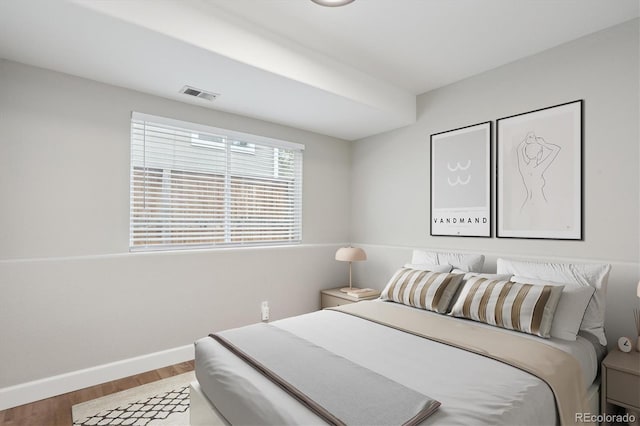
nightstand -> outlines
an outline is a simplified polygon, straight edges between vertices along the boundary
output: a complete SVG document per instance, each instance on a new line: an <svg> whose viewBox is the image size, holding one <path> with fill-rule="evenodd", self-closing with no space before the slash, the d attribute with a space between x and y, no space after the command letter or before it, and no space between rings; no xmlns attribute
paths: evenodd
<svg viewBox="0 0 640 426"><path fill-rule="evenodd" d="M369 297L361 298L357 298L350 296L346 293L340 291L340 288L321 290L321 309L338 306L346 304L355 303L362 300L370 300L375 299L379 297L380 293Z"/></svg>
<svg viewBox="0 0 640 426"><path fill-rule="evenodd" d="M624 353L616 349L611 351L603 361L602 366L601 410L601 414L613 414L616 406L625 408L636 411L640 410L640 352L634 351L628 353Z"/></svg>

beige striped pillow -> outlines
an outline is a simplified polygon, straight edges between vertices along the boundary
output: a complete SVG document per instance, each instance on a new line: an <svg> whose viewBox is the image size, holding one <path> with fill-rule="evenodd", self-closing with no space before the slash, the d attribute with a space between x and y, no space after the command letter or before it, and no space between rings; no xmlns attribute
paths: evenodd
<svg viewBox="0 0 640 426"><path fill-rule="evenodd" d="M466 318L496 326L548 338L549 336L554 314L564 286L540 285L494 280L481 277L474 277L466 281L451 311L451 315L458 317Z"/></svg>
<svg viewBox="0 0 640 426"><path fill-rule="evenodd" d="M390 280L381 295L381 299L388 300L440 313L447 313L453 297L462 281L464 274L454 274L434 272L422 270L418 270L404 267L398 270Z"/></svg>

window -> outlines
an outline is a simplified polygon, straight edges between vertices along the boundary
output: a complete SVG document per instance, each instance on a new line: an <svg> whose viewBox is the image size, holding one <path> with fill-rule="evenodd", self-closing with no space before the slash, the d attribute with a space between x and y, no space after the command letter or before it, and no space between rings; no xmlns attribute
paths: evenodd
<svg viewBox="0 0 640 426"><path fill-rule="evenodd" d="M131 125L130 250L170 249L203 246L228 246L297 243L301 241L302 172L302 145L133 112Z"/></svg>
<svg viewBox="0 0 640 426"><path fill-rule="evenodd" d="M226 138L225 136L200 133L191 133L191 145L200 147L217 149L222 150L226 150ZM255 144L244 141L231 140L231 151L236 152L242 152L251 154L255 154Z"/></svg>

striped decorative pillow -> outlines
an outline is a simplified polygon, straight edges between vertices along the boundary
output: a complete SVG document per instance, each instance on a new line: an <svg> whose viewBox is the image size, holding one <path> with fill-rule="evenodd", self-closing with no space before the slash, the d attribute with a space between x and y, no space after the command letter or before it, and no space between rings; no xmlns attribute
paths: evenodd
<svg viewBox="0 0 640 426"><path fill-rule="evenodd" d="M466 318L496 326L548 338L552 323L554 314L564 286L540 285L494 280L481 277L475 277L466 281L451 311L451 315L458 317Z"/></svg>
<svg viewBox="0 0 640 426"><path fill-rule="evenodd" d="M464 274L454 274L434 272L422 270L418 270L404 267L398 270L393 276L381 294L381 299L385 300L389 300L411 306L441 313L447 313L451 302L462 280Z"/></svg>

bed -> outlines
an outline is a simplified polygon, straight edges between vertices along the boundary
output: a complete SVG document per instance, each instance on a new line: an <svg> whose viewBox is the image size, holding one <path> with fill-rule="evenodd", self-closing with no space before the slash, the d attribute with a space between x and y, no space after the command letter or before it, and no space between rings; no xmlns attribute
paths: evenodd
<svg viewBox="0 0 640 426"><path fill-rule="evenodd" d="M423 424L450 425L488 424L495 425L553 425L559 423L559 414L554 393L547 382L541 378L491 357L407 332L365 318L334 310L324 310L273 322L271 326L292 334L356 364L440 402L440 407ZM191 425L304 425L327 424L322 418L211 337L204 337L195 343L196 382L191 385ZM414 322L443 321L474 330L485 329L519 345L524 338L559 350L577 361L581 385L588 402L584 407L589 413L598 414L599 389L598 366L604 354L604 348L593 334L580 331L573 341L552 337L544 338L411 306L388 299L358 303L393 305L393 310L405 310L411 314ZM340 387L341 377L333 377L336 388ZM332 371L322 371L322 375L332 376ZM459 289L454 297L460 297Z"/></svg>

